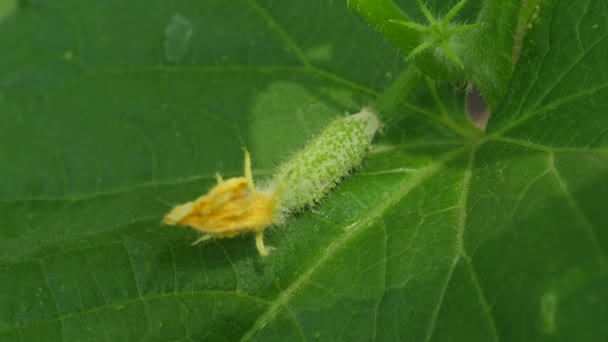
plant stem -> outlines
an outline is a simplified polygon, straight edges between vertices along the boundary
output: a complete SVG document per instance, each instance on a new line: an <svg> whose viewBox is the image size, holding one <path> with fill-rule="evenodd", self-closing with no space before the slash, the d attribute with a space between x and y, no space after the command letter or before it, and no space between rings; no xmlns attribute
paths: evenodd
<svg viewBox="0 0 608 342"><path fill-rule="evenodd" d="M477 20L482 26L479 30L474 30L464 43L464 50L469 51L465 57L464 63L469 67L470 78L479 88L484 98L491 108L495 106L502 97L505 92L513 70L513 49L523 0L486 0Z"/></svg>
<svg viewBox="0 0 608 342"><path fill-rule="evenodd" d="M408 52L414 49L419 44L419 33L412 30L405 30L393 22L398 21L407 22L411 21L410 17L391 0L347 0L347 5L358 12L365 18L367 22L380 32L392 43L404 52Z"/></svg>
<svg viewBox="0 0 608 342"><path fill-rule="evenodd" d="M413 63L409 63L405 69L397 78L379 97L376 105L378 110L379 111L383 121L387 121L389 119L389 115L392 115L397 107L403 102L403 100L409 96L411 92L421 79L422 74Z"/></svg>

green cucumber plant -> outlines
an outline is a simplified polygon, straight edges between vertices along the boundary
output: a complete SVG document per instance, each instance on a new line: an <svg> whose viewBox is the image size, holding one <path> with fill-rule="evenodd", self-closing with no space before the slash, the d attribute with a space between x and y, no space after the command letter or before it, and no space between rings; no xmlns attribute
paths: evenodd
<svg viewBox="0 0 608 342"><path fill-rule="evenodd" d="M608 83L608 3L604 0L350 0L346 1L212 0L184 1L146 0L0 0L0 341L308 340L313 341L608 341ZM199 232L161 224L162 217L176 205L197 198L219 183L219 190L242 184L259 185L258 191L285 192L280 225L263 226L263 243L275 248L261 258L248 232L231 239L210 239L193 246ZM220 191L213 196L238 215L215 215L227 225L250 215L241 204L251 199L252 189L240 186L233 201ZM474 114L472 94L480 92L491 115L485 127ZM243 147L252 156L243 180ZM369 127L351 123L366 116ZM379 115L344 116L362 111Z"/></svg>
<svg viewBox="0 0 608 342"><path fill-rule="evenodd" d="M467 0L461 0L445 13L436 18L422 0L417 0L419 10L424 14L427 24L417 22L404 10L400 8L391 0L353 0L348 3L363 16L410 59L415 59L415 63L425 74L440 80L469 80L479 87L489 105L495 105L501 98L506 90L514 65L514 57L515 37L521 24L526 22L529 12L522 10L531 6L533 1L514 0L502 1L496 0L484 1L478 15L470 19L472 23L458 22L455 17L467 3Z"/></svg>

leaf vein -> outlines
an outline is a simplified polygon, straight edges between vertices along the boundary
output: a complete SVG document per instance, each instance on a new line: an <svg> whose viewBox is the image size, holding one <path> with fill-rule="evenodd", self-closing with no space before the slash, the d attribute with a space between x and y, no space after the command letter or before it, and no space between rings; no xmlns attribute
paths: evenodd
<svg viewBox="0 0 608 342"><path fill-rule="evenodd" d="M56 310L57 314L60 315L62 314L56 297L48 279L44 271L44 268L41 260L37 260L43 280L50 294ZM59 319L60 324L62 341L66 341L65 334L65 330L64 321L63 319Z"/></svg>
<svg viewBox="0 0 608 342"><path fill-rule="evenodd" d="M605 35L589 46L587 50L585 50L577 56L573 63L572 63L564 70L551 87L547 87L547 89L531 107L533 109L518 119L513 121L498 133L502 134L518 125L522 122L526 121L542 112L543 108L547 108L549 106L546 106L538 110L535 110L546 98L563 80L580 62L588 53L598 46L608 38L608 35ZM606 84L605 84L589 89L592 91L598 88L602 88L606 86ZM582 95L586 94L586 90L582 92ZM557 104L563 100L557 100ZM536 84L537 77L534 84ZM551 49L547 49L548 52ZM533 85L531 88L535 88ZM574 96L575 99L578 96Z"/></svg>
<svg viewBox="0 0 608 342"><path fill-rule="evenodd" d="M466 258L462 258L464 259L471 276L472 281L475 286L476 291L479 295L481 304L484 311L489 319L490 327L495 341L500 341L499 334L496 325L495 320L492 314L491 309L486 298L472 266L471 261Z"/></svg>
<svg viewBox="0 0 608 342"><path fill-rule="evenodd" d="M604 272L608 271L608 257L606 253L603 249L592 223L588 219L572 196L567 184L560 174L555 164L555 158L554 154L549 154L549 167L550 171L554 176L559 185L560 189L566 197L570 205L582 221L584 227L587 234L593 245L593 247L597 252L601 266Z"/></svg>
<svg viewBox="0 0 608 342"><path fill-rule="evenodd" d="M429 325L425 339L427 342L431 340L434 333L439 314L443 305L449 284L453 276L453 274L461 256L467 257L464 245L464 234L466 226L466 219L467 205L472 174L472 170L474 163L476 150L472 149L469 155L466 169L463 176L461 194L459 200L459 221L457 230L455 254L451 265L445 280L443 284L438 298L437 305L433 313L432 319Z"/></svg>
<svg viewBox="0 0 608 342"><path fill-rule="evenodd" d="M299 289L308 281L315 272L318 269L331 259L338 250L355 236L369 227L387 210L407 195L415 188L421 184L429 177L441 170L445 162L461 152L461 149L456 151L437 161L421 171L415 176L395 188L400 190L392 194L383 204L378 206L363 219L352 224L351 228L345 231L344 235L336 240L327 247L310 267L298 277L283 291L278 295L268 308L250 328L250 329L243 334L241 341L249 340L254 334L272 320L281 308L286 305Z"/></svg>
<svg viewBox="0 0 608 342"><path fill-rule="evenodd" d="M270 28L274 30L279 36L293 51L296 56L305 67L311 67L310 63L298 45L294 40L280 24L258 3L254 0L246 0L250 5L261 18L266 21Z"/></svg>

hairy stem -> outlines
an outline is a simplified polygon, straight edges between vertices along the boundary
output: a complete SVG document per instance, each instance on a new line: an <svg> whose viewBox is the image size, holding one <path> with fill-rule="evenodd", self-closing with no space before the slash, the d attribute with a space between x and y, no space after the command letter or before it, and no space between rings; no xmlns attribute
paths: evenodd
<svg viewBox="0 0 608 342"><path fill-rule="evenodd" d="M366 19L366 21L402 51L409 53L412 50L418 45L419 33L412 30L405 30L394 23L395 21L406 22L412 22L407 13L401 9L391 0L347 0L347 5L351 8L355 10Z"/></svg>

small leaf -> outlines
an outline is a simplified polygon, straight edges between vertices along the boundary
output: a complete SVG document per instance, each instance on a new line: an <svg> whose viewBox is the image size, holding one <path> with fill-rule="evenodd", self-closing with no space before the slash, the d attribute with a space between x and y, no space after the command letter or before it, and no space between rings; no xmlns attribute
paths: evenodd
<svg viewBox="0 0 608 342"><path fill-rule="evenodd" d="M419 32L426 32L430 29L426 26L414 22L404 21L393 20L389 21L392 22L402 26L404 26Z"/></svg>
<svg viewBox="0 0 608 342"><path fill-rule="evenodd" d="M426 6L423 0L417 0L419 6L426 19L429 23L429 24L436 25L438 24L437 20L435 19L433 15L430 11Z"/></svg>

